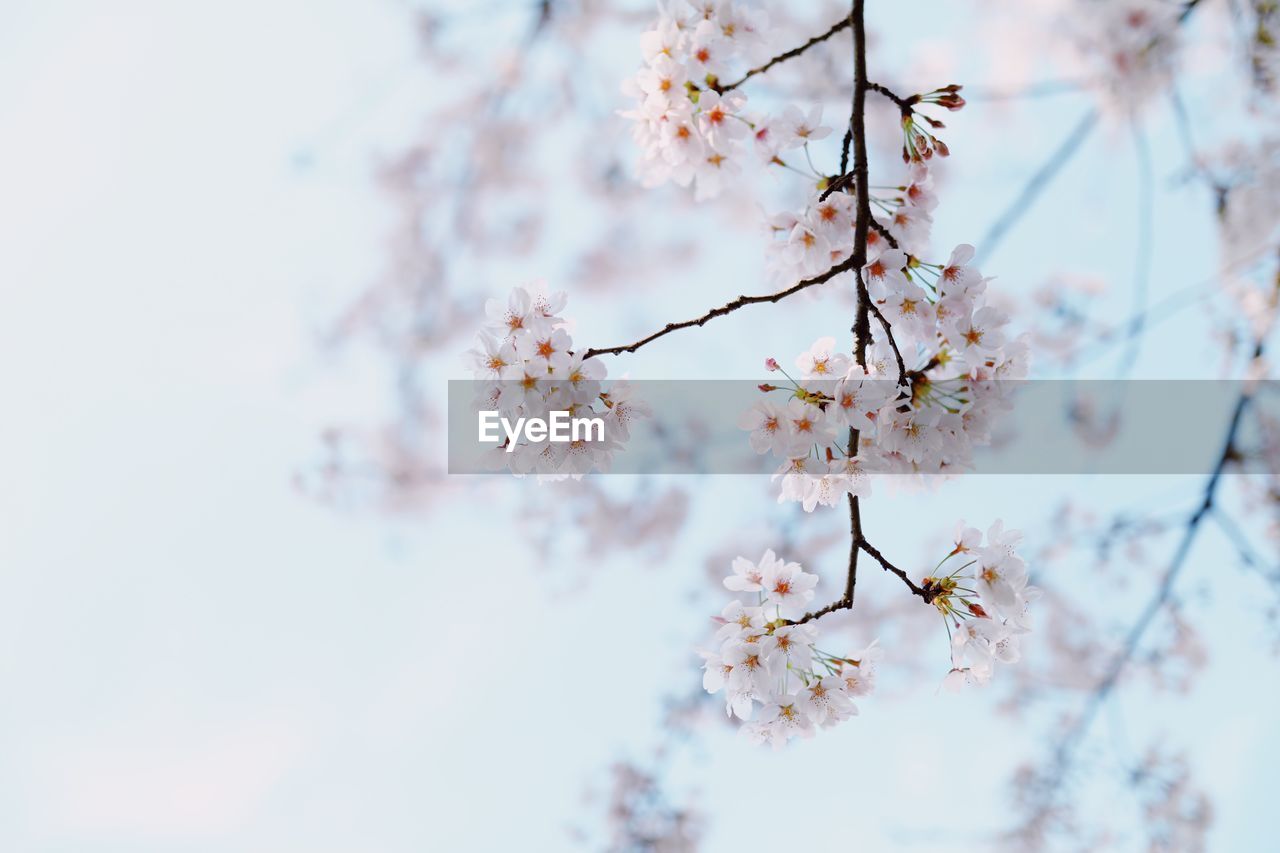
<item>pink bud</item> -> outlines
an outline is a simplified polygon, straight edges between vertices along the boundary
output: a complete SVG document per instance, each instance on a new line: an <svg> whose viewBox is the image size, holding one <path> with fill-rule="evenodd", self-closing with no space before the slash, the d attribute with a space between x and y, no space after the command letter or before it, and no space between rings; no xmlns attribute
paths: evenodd
<svg viewBox="0 0 1280 853"><path fill-rule="evenodd" d="M774 372L778 371L780 367L777 361L773 358L767 358L765 362L766 371Z"/></svg>

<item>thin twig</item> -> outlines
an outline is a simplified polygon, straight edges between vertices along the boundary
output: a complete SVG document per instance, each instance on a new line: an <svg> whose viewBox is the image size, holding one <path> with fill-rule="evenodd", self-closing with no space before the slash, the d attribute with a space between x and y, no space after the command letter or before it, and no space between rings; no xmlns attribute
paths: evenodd
<svg viewBox="0 0 1280 853"><path fill-rule="evenodd" d="M764 73L776 65L798 56L820 43L825 41L850 26L851 18L845 17L834 25L827 31L810 39L798 47L788 51L773 58L761 66L747 71L743 77L729 84L711 86L716 91L722 93L730 91L738 87L754 76Z"/></svg>
<svg viewBox="0 0 1280 853"><path fill-rule="evenodd" d="M900 578L908 587L912 593L920 597L927 603L931 603L937 594L918 585L911 580L907 573L893 564L884 557L879 550L864 539L859 544L864 551L879 563L886 570Z"/></svg>
<svg viewBox="0 0 1280 853"><path fill-rule="evenodd" d="M891 90L881 84L872 82L867 85L868 90L876 92L882 95L894 103L899 109L904 116L910 115L914 110L914 106L919 100L919 95L914 95L905 98L896 94Z"/></svg>
<svg viewBox="0 0 1280 853"><path fill-rule="evenodd" d="M872 216L871 223L871 227L879 233L889 244L893 249L899 249L899 244L897 240L887 228Z"/></svg>
<svg viewBox="0 0 1280 853"><path fill-rule="evenodd" d="M698 317L686 321L670 323L658 331L630 344L604 348L592 348L587 350L584 357L589 358L594 356L610 354L633 353L639 348L674 331L695 326L700 327L714 318L726 315L748 305L763 303L775 303L802 290L828 281L836 276L853 268L855 264L855 258L851 257L816 276L801 281L783 290L770 294L751 296L743 295L730 302L709 311Z"/></svg>

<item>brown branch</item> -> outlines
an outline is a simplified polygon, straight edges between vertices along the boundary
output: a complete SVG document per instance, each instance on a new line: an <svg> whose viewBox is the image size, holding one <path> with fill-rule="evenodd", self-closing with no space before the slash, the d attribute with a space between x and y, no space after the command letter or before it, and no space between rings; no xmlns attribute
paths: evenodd
<svg viewBox="0 0 1280 853"><path fill-rule="evenodd" d="M894 103L899 109L904 116L910 115L914 110L915 104L919 102L920 95L915 95L905 98L898 95L886 87L880 84L872 82L867 85L868 90L876 92L882 95Z"/></svg>
<svg viewBox="0 0 1280 853"><path fill-rule="evenodd" d="M766 72L776 65L798 56L820 43L825 41L850 26L852 17L845 17L834 25L827 31L810 39L798 47L777 56L771 59L763 65L747 71L743 77L731 83L722 86L714 84L710 87L720 93L728 92L740 86L752 77Z"/></svg>
<svg viewBox="0 0 1280 853"><path fill-rule="evenodd" d="M850 492L848 497L851 538L849 561L849 566L846 579L846 584L843 598L848 601L851 608L854 600L857 572L857 564L859 545L863 540L861 524L859 500ZM854 453L858 439L858 431L851 428L849 434L850 454Z"/></svg>
<svg viewBox="0 0 1280 853"><path fill-rule="evenodd" d="M807 613L798 619L792 620L786 620L786 623L792 625L801 625L817 619L823 616L841 609L848 609L852 607L852 599L842 598L833 602L818 610Z"/></svg>
<svg viewBox="0 0 1280 853"><path fill-rule="evenodd" d="M868 80L866 70L866 39L864 17L864 0L852 0L851 20L853 25L854 57L854 86L850 124L853 137L853 173L857 207L856 211L854 251L852 257L857 273L857 311L853 331L855 339L854 353L857 363L866 371L866 349L870 340L869 314L871 300L861 271L867 260L867 237L871 217L868 182L868 160L865 135L865 105Z"/></svg>
<svg viewBox="0 0 1280 853"><path fill-rule="evenodd" d="M913 594L918 596L927 603L932 603L937 594L937 590L923 587L913 582L906 572L894 565L883 556L880 551L864 539L860 541L859 546L886 570L900 578Z"/></svg>
<svg viewBox="0 0 1280 853"><path fill-rule="evenodd" d="M788 620L788 624L803 624L835 611L852 607L856 582L857 552L861 551L867 553L887 571L901 579L914 595L918 596L927 604L931 604L941 591L941 587L923 586L914 583L906 572L892 563L874 546L870 544L862 533L857 499L850 495L850 520L853 533L851 544L850 570L846 580L845 594L840 598L818 610L810 612L795 620Z"/></svg>
<svg viewBox="0 0 1280 853"><path fill-rule="evenodd" d="M857 562L860 546L864 541L862 533L858 498L849 493L848 498L851 537L849 564L844 593L842 597L818 610L807 613L799 619L789 622L789 624L803 624L835 611L852 608L854 602L857 573ZM851 428L849 432L850 448L856 447L858 431Z"/></svg>
<svg viewBox="0 0 1280 853"><path fill-rule="evenodd" d="M871 227L879 233L889 244L893 249L898 249L899 245L898 241L886 227L872 216L871 223Z"/></svg>
<svg viewBox="0 0 1280 853"><path fill-rule="evenodd" d="M888 337L897 360L901 382L906 383L906 369L889 323L869 296L861 270L867 260L867 239L870 228L875 227L897 245L871 215L868 192L868 160L865 139L865 102L868 86L866 68L866 43L864 19L864 0L852 0L850 20L853 28L854 56L854 80L851 113L842 153L841 176L838 187L847 191L851 180L855 185L856 211L854 251L850 259L855 269L857 284L857 309L853 330L855 359L866 370L866 348L871 340L869 316L874 313ZM901 578L914 594L930 604L938 592L916 585L904 571L891 564L866 538L861 525L859 499L850 493L848 497L851 540L849 561L843 597L820 609L806 614L791 624L802 624L837 610L852 608L856 589L858 551L864 551L889 571ZM858 431L850 428L848 454L852 457L857 453ZM852 172L846 172L848 151L852 141L854 164ZM835 190L829 187L826 195Z"/></svg>
<svg viewBox="0 0 1280 853"><path fill-rule="evenodd" d="M908 374L904 360L892 331L892 327L876 304L869 300L870 309L884 330L888 341L894 354L899 373L899 387L909 385Z"/></svg>
<svg viewBox="0 0 1280 853"><path fill-rule="evenodd" d="M592 348L587 350L584 357L589 358L594 356L610 354L633 353L639 348L657 339L677 330L696 326L700 327L714 318L726 315L748 305L763 303L775 303L802 290L828 281L836 276L853 268L856 259L852 257L811 278L802 280L784 290L769 294L753 296L743 295L732 301L690 320L668 324L660 330L630 344L604 348Z"/></svg>

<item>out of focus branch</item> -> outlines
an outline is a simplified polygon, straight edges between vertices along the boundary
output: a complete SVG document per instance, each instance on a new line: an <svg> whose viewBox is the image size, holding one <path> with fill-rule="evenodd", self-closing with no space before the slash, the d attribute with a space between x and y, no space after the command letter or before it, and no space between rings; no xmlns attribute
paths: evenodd
<svg viewBox="0 0 1280 853"><path fill-rule="evenodd" d="M1133 320L1129 331L1128 342L1117 373L1117 378L1126 380L1136 364L1146 328L1145 324L1153 254L1154 181L1150 150L1143 130L1136 120L1133 127L1138 165L1139 199L1133 298Z"/></svg>
<svg viewBox="0 0 1280 853"><path fill-rule="evenodd" d="M1083 116L1046 161L1032 176L1014 201L992 224L979 245L976 260L979 264L991 254L1007 232L1028 210L1046 186L1070 159L1093 130L1100 115L1096 106ZM1178 25L1184 24L1202 0L1187 0L1178 18Z"/></svg>
<svg viewBox="0 0 1280 853"><path fill-rule="evenodd" d="M1268 564L1258 553L1234 519L1220 508L1214 507L1213 516L1220 529L1236 549L1241 561L1246 567L1255 571L1273 584L1280 584L1280 568Z"/></svg>
<svg viewBox="0 0 1280 853"><path fill-rule="evenodd" d="M1028 823L1036 824L1051 811L1056 795L1073 763L1076 751L1137 650L1140 643L1154 619L1171 598L1174 584L1186 564L1192 547L1204 521L1214 509L1218 486L1225 469L1237 456L1236 442L1244 414L1252 398L1252 388L1245 387L1237 399L1229 423L1221 454L1205 485L1199 505L1187 519L1180 539L1171 559L1154 592L1126 635L1125 640L1091 693L1080 715L1059 741L1043 790L1039 792L1040 802ZM1253 359L1259 358L1264 350L1264 344L1260 339L1253 350Z"/></svg>
<svg viewBox="0 0 1280 853"><path fill-rule="evenodd" d="M1040 194L1077 151L1093 130L1099 117L1098 109L1092 108L1082 117L1063 141L1032 176L1015 199L991 225L978 245L978 255L975 263L980 263L992 253L1007 232L1029 209Z"/></svg>

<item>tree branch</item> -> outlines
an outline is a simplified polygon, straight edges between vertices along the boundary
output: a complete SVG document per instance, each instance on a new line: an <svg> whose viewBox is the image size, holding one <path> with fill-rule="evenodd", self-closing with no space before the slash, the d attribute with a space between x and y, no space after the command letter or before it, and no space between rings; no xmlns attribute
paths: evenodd
<svg viewBox="0 0 1280 853"><path fill-rule="evenodd" d="M991 225L978 245L978 256L975 263L980 263L991 254L1007 232L1027 211L1045 188L1065 165L1088 137L1097 123L1099 116L1098 108L1091 108L1080 120L1063 141L1052 153L1028 181L1017 197Z"/></svg>
<svg viewBox="0 0 1280 853"><path fill-rule="evenodd" d="M867 260L867 238L871 217L868 183L868 162L865 134L865 102L868 83L866 69L866 41L864 17L864 0L853 0L850 18L853 25L854 55L854 81L850 127L853 137L853 171L857 207L856 211L854 251L852 257L856 269L857 287L857 311L853 329L855 340L854 352L857 363L866 370L866 349L870 340L869 314L871 300L861 271Z"/></svg>
<svg viewBox="0 0 1280 853"><path fill-rule="evenodd" d="M711 88L720 93L728 92L740 86L752 77L766 72L776 65L798 56L820 43L825 41L850 26L852 17L846 17L832 26L829 30L810 39L798 47L788 51L773 58L761 66L747 71L743 77L731 83L724 85L712 85Z"/></svg>
<svg viewBox="0 0 1280 853"><path fill-rule="evenodd" d="M919 102L919 96L915 95L905 98L896 94L891 90L881 84L872 82L867 85L868 90L876 92L893 102L899 109L904 116L909 115L913 112L915 104Z"/></svg>
<svg viewBox="0 0 1280 853"><path fill-rule="evenodd" d="M802 280L784 290L769 294L753 296L743 295L732 301L709 311L698 317L686 321L670 323L658 331L630 344L604 348L592 348L587 350L584 357L589 358L594 356L610 354L633 353L639 348L674 331L695 326L701 327L714 318L728 314L748 305L763 303L775 303L802 290L828 281L836 276L853 268L856 260L853 256L812 278Z"/></svg>
<svg viewBox="0 0 1280 853"><path fill-rule="evenodd" d="M980 264L988 257L1009 229L1027 211L1043 189L1062 168L1089 135L1099 119L1099 109L1095 107L1086 113L1053 153L1029 180L1015 200L989 228L979 246L975 263ZM1187 0L1178 18L1179 27L1185 23L1202 0Z"/></svg>
<svg viewBox="0 0 1280 853"><path fill-rule="evenodd" d="M1074 760L1075 752L1136 652L1145 632L1171 597L1174 584L1184 567L1203 522L1214 509L1218 486L1226 467L1236 456L1236 442L1244 414L1252 398L1253 390L1246 386L1237 399L1229 423L1221 454L1205 485L1199 505L1187 519L1181 538L1153 594L1127 633L1122 644L1093 690L1081 713L1063 736L1056 748L1049 773L1043 783L1042 801L1028 822L1034 824L1048 814ZM1264 352L1264 343L1260 340L1255 345L1252 357L1257 360Z"/></svg>
<svg viewBox="0 0 1280 853"><path fill-rule="evenodd" d="M898 241L886 227L872 216L871 223L871 227L881 235L889 244L893 249L898 249L899 245Z"/></svg>
<svg viewBox="0 0 1280 853"><path fill-rule="evenodd" d="M893 564L884 557L881 552L864 539L858 544L865 552L879 563L886 570L900 578L914 594L920 597L927 603L932 603L938 592L917 585L911 580L907 573Z"/></svg>

